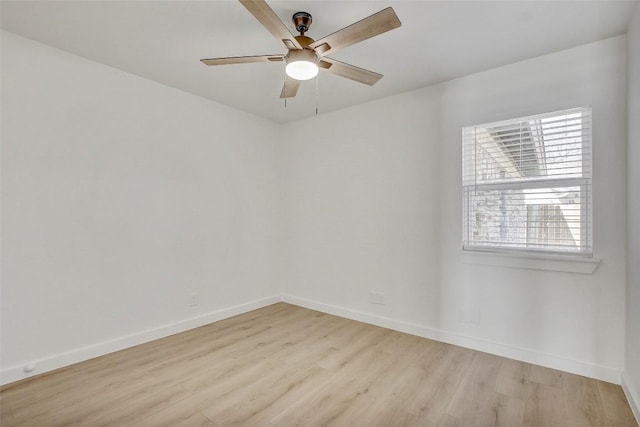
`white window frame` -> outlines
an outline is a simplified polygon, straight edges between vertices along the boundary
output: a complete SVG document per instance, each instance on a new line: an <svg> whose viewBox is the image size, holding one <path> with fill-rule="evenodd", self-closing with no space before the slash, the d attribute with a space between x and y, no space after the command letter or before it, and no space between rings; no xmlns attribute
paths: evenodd
<svg viewBox="0 0 640 427"><path fill-rule="evenodd" d="M592 203L592 119L591 107L581 107L524 117L464 127L462 134L462 164L463 179L462 190L462 227L463 235L462 250L468 253L479 252L495 252L505 254L515 254L537 256L559 256L584 257L589 258L593 256ZM475 129L488 129L530 121L571 114L579 111L583 114L581 142L582 148L581 154L582 172L580 176L554 178L510 180L503 182L496 180L488 182L477 182L476 169L479 165L476 161L476 152L470 152L473 143L473 150L477 150L477 142L469 140L475 138ZM479 191L496 190L500 191L562 188L565 187L580 187L580 246L574 250L560 250L552 247L546 248L540 245L534 248L528 247L526 242L520 244L512 242L505 244L486 243L474 240L472 231L474 226L472 222L476 216L476 210L471 206L472 192ZM472 179L470 170L474 171ZM472 137L469 132L474 132Z"/></svg>

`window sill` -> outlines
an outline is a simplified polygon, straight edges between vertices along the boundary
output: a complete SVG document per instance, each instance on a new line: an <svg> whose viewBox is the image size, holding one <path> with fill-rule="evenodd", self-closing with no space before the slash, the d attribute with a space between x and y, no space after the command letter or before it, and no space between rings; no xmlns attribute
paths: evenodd
<svg viewBox="0 0 640 427"><path fill-rule="evenodd" d="M529 254L485 251L464 250L460 250L462 262L466 264L470 264L512 268L553 271L566 272L582 274L592 274L600 263L600 259L566 255Z"/></svg>

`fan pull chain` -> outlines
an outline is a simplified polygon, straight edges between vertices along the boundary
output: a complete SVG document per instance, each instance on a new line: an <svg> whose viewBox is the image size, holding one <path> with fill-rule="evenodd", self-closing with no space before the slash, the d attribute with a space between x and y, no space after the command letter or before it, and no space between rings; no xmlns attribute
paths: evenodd
<svg viewBox="0 0 640 427"><path fill-rule="evenodd" d="M286 95L286 89L287 77L285 73L285 78L283 84L283 91ZM287 99L288 98L284 97L284 107L286 110L287 106Z"/></svg>
<svg viewBox="0 0 640 427"><path fill-rule="evenodd" d="M316 108L315 112L317 116L318 114L318 105L319 91L318 89L319 73L316 77Z"/></svg>

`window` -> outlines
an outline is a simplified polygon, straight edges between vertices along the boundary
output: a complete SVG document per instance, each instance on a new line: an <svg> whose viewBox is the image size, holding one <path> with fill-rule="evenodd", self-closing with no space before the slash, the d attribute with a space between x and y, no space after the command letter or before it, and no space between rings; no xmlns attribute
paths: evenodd
<svg viewBox="0 0 640 427"><path fill-rule="evenodd" d="M577 108L563 111L463 128L463 248L473 250L503 250L592 255L591 201L591 108Z"/></svg>

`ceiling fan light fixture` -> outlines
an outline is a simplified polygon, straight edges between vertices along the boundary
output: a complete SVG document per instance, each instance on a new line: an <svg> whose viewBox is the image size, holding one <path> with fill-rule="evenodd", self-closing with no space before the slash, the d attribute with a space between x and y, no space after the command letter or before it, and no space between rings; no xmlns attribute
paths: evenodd
<svg viewBox="0 0 640 427"><path fill-rule="evenodd" d="M308 80L314 77L318 74L318 66L314 63L307 61L295 61L287 64L286 69L286 74L290 77L297 80Z"/></svg>
<svg viewBox="0 0 640 427"><path fill-rule="evenodd" d="M280 18L269 6L265 0L238 0L275 39L283 43L288 52L285 54L211 58L200 61L208 66L262 62L279 62L284 60L286 67L286 76L280 97L285 99L295 97L301 82L316 77L320 67L329 73L371 86L383 77L382 74L367 70L333 59L328 56L338 50L372 38L401 26L401 22L391 6L382 10L315 41L306 35L312 23L312 15L306 12L296 12L292 17L293 24L300 34L294 36Z"/></svg>
<svg viewBox="0 0 640 427"><path fill-rule="evenodd" d="M287 75L292 78L298 80L308 80L316 76L319 70L317 64L319 60L318 56L314 51L307 49L300 49L296 50L292 50L284 57L287 64L285 70Z"/></svg>

